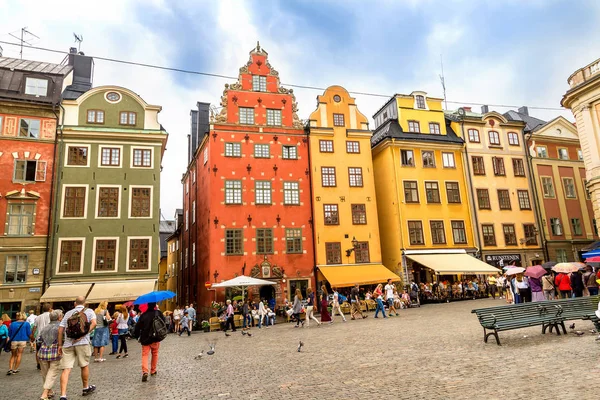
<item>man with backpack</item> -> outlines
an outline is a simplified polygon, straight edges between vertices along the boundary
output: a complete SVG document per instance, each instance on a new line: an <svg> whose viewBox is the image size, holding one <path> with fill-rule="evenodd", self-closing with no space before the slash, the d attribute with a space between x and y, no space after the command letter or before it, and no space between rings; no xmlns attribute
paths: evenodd
<svg viewBox="0 0 600 400"><path fill-rule="evenodd" d="M167 336L168 330L164 316L160 310L156 309L156 303L148 303L148 309L140 316L138 321L135 326L134 335L140 342L142 346L142 382L148 381L148 372L152 377L157 374L158 353L161 341ZM152 358L150 372L148 366L148 359L151 352Z"/></svg>
<svg viewBox="0 0 600 400"><path fill-rule="evenodd" d="M96 385L89 385L89 363L92 352L90 344L90 332L94 330L96 325L96 315L94 311L84 306L85 300L84 296L78 296L75 301L75 308L67 312L64 317L59 326L58 333L58 352L62 357L60 364L62 371L60 379L60 385L61 393L60 400L67 400L67 387L70 374L76 360L81 370L81 376L83 387L82 397L93 393L96 389Z"/></svg>

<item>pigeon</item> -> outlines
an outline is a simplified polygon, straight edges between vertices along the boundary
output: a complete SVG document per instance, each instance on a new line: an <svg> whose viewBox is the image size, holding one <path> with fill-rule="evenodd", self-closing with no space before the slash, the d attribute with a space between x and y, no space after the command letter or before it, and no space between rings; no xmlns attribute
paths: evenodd
<svg viewBox="0 0 600 400"><path fill-rule="evenodd" d="M199 360L201 359L203 355L203 351L201 351L198 355L194 357L195 360Z"/></svg>
<svg viewBox="0 0 600 400"><path fill-rule="evenodd" d="M252 337L252 334L249 332L247 332L247 336L250 337Z"/></svg>
<svg viewBox="0 0 600 400"><path fill-rule="evenodd" d="M301 350L304 345L304 344L300 339L297 350L299 352L301 352Z"/></svg>
<svg viewBox="0 0 600 400"><path fill-rule="evenodd" d="M581 336L585 334L586 333L581 331L577 330L579 331L572 332L578 336Z"/></svg>
<svg viewBox="0 0 600 400"><path fill-rule="evenodd" d="M242 332L242 335L247 335L247 332L244 330L242 330L241 334Z"/></svg>
<svg viewBox="0 0 600 400"><path fill-rule="evenodd" d="M225 335L226 337L230 337L231 335L226 332L225 331Z"/></svg>
<svg viewBox="0 0 600 400"><path fill-rule="evenodd" d="M207 353L208 355L212 355L216 352L214 351L215 349L215 345L213 344L209 344L210 348L209 352L208 350Z"/></svg>
<svg viewBox="0 0 600 400"><path fill-rule="evenodd" d="M600 341L600 335L594 340L596 341Z"/></svg>
<svg viewBox="0 0 600 400"><path fill-rule="evenodd" d="M591 331L590 329L590 333L594 334L598 333L596 329L592 329Z"/></svg>
<svg viewBox="0 0 600 400"><path fill-rule="evenodd" d="M569 327L569 329L574 330L575 328L575 323L572 323Z"/></svg>

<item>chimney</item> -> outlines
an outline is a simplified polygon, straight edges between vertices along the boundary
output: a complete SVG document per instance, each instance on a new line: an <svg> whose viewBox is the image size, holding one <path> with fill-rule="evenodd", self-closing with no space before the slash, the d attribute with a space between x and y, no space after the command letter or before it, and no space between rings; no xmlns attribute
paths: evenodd
<svg viewBox="0 0 600 400"><path fill-rule="evenodd" d="M463 106L462 108L467 112L471 112L472 108L472 107Z"/></svg>
<svg viewBox="0 0 600 400"><path fill-rule="evenodd" d="M485 105L481 106L481 113L484 114L485 114L489 112L489 107L488 105Z"/></svg>
<svg viewBox="0 0 600 400"><path fill-rule="evenodd" d="M189 146L188 163L191 162L196 151L204 136L204 135L208 134L210 128L209 115L210 103L197 102L197 110L191 110L190 112L191 128L189 142Z"/></svg>
<svg viewBox="0 0 600 400"><path fill-rule="evenodd" d="M519 108L518 107L518 111L521 115L522 114L529 116L528 109L528 107L527 106L523 106Z"/></svg>
<svg viewBox="0 0 600 400"><path fill-rule="evenodd" d="M94 65L93 58L85 56L82 52L78 53L76 48L72 47L69 51L68 58L68 64L73 66L73 85L77 86L80 91L84 92L92 88L93 74Z"/></svg>

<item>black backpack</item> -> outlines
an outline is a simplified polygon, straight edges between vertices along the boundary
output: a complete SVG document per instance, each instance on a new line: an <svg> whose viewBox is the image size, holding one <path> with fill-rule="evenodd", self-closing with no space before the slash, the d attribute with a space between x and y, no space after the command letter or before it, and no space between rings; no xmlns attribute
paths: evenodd
<svg viewBox="0 0 600 400"><path fill-rule="evenodd" d="M85 312L88 308L85 308L80 311L76 311L67 319L66 336L72 339L79 339L88 334L90 327L90 323Z"/></svg>
<svg viewBox="0 0 600 400"><path fill-rule="evenodd" d="M167 337L168 332L168 328L163 318L156 312L152 320L151 331L150 337L153 342L159 342L163 340Z"/></svg>

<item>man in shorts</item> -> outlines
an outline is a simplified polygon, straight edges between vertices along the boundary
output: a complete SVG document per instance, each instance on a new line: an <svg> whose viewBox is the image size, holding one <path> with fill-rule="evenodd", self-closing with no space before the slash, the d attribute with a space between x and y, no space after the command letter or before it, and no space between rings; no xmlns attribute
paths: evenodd
<svg viewBox="0 0 600 400"><path fill-rule="evenodd" d="M384 287L387 305L388 305L388 312L391 317L393 311L397 317L399 315L394 305L394 293L395 287L392 282L392 279L388 279L386 286Z"/></svg>
<svg viewBox="0 0 600 400"><path fill-rule="evenodd" d="M90 337L89 332L93 331L96 326L96 315L94 311L84 306L85 298L81 296L75 300L75 308L67 312L59 325L58 336L58 350L62 357L60 364L62 371L60 379L60 385L61 393L60 400L67 400L67 387L70 374L76 360L81 370L81 376L83 387L82 397L93 393L96 389L96 385L89 385L89 363L92 352L90 344ZM83 311L87 318L87 320L90 324L88 333L79 339L73 339L68 337L64 334L67 327L67 322L74 313Z"/></svg>
<svg viewBox="0 0 600 400"><path fill-rule="evenodd" d="M351 318L352 320L356 319L354 315L359 314L364 320L367 316L363 316L360 305L359 292L359 286L357 283L351 290Z"/></svg>

